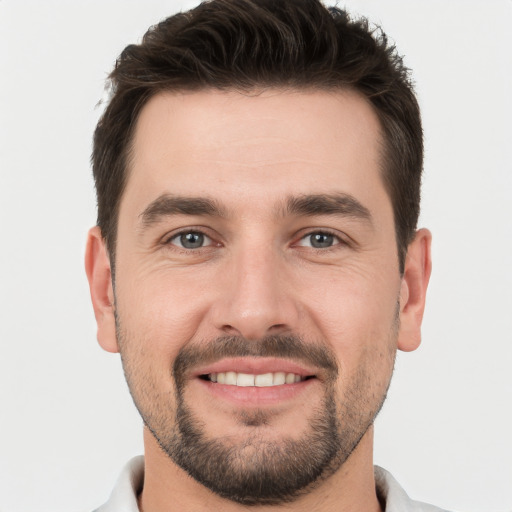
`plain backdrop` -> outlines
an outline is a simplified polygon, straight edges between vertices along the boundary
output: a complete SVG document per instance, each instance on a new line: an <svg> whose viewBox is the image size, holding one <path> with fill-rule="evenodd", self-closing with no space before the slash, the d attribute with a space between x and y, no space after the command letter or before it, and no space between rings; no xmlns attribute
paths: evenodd
<svg viewBox="0 0 512 512"><path fill-rule="evenodd" d="M117 355L105 354L96 343L94 322L83 265L86 231L95 221L95 199L89 162L92 132L102 109L96 105L104 95L104 81L118 54L127 44L138 41L148 26L180 9L196 5L195 1L132 0L112 1L0 0L0 509L4 512L78 512L91 510L106 500L121 468L130 457L142 452L141 422L129 396ZM338 4L381 24L413 70L424 119L426 153L421 224L433 230L434 267L424 324L423 344L416 353L400 354L387 403L376 423L376 462L390 470L412 497L458 511L504 512L512 510L512 208L511 51L512 1L431 0L427 1L351 0Z"/></svg>

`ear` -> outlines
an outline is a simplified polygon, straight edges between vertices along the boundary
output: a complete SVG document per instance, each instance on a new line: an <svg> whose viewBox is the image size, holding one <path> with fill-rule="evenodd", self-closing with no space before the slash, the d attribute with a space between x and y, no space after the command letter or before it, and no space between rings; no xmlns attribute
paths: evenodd
<svg viewBox="0 0 512 512"><path fill-rule="evenodd" d="M119 352L117 343L114 310L114 297L112 281L110 261L107 249L99 227L97 226L90 229L88 234L85 259L85 267L90 289L91 298L97 325L97 338L100 345L103 349L109 352Z"/></svg>
<svg viewBox="0 0 512 512"><path fill-rule="evenodd" d="M425 304L426 293L431 271L431 233L426 229L419 229L408 248L401 285L400 296L400 326L398 340L398 348L403 351L413 351L421 344L421 326Z"/></svg>

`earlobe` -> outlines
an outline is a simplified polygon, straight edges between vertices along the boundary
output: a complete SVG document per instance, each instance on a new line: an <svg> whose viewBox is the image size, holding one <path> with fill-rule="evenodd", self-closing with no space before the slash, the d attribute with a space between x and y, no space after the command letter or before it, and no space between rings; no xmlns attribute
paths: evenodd
<svg viewBox="0 0 512 512"><path fill-rule="evenodd" d="M421 344L421 329L427 289L431 272L431 233L426 229L420 229L409 246L406 258L404 272L402 279L400 295L400 326L398 340L398 348L403 351L413 351Z"/></svg>
<svg viewBox="0 0 512 512"><path fill-rule="evenodd" d="M92 303L97 325L97 339L103 349L109 352L119 352L116 337L114 309L114 299L110 261L107 249L99 227L95 226L89 230L85 258L85 267L89 285Z"/></svg>

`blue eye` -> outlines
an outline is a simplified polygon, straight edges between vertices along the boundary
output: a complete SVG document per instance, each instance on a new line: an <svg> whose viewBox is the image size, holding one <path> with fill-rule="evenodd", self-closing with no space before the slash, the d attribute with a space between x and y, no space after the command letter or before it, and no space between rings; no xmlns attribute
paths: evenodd
<svg viewBox="0 0 512 512"><path fill-rule="evenodd" d="M315 232L307 235L301 239L298 245L308 247L319 249L329 248L339 243L339 238L332 234L324 232Z"/></svg>
<svg viewBox="0 0 512 512"><path fill-rule="evenodd" d="M187 249L198 249L207 246L211 245L212 241L209 237L202 233L194 231L184 232L176 235L170 239L170 243L182 248Z"/></svg>

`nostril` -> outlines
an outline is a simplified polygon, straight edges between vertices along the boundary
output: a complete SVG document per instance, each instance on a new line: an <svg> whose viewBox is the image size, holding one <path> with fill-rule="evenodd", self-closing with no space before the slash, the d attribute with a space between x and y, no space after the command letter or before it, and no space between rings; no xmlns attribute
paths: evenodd
<svg viewBox="0 0 512 512"><path fill-rule="evenodd" d="M230 324L226 324L221 327L223 333L230 336L240 336L249 340L258 340L268 335L273 335L284 334L290 330L290 327L284 323L280 323L265 327L264 325L242 325L238 328Z"/></svg>
<svg viewBox="0 0 512 512"><path fill-rule="evenodd" d="M270 327L269 330L273 331L277 330L281 331L287 329L286 324L275 324Z"/></svg>
<svg viewBox="0 0 512 512"><path fill-rule="evenodd" d="M223 325L221 328L224 333L231 335L240 335L240 333L237 329L230 325Z"/></svg>

